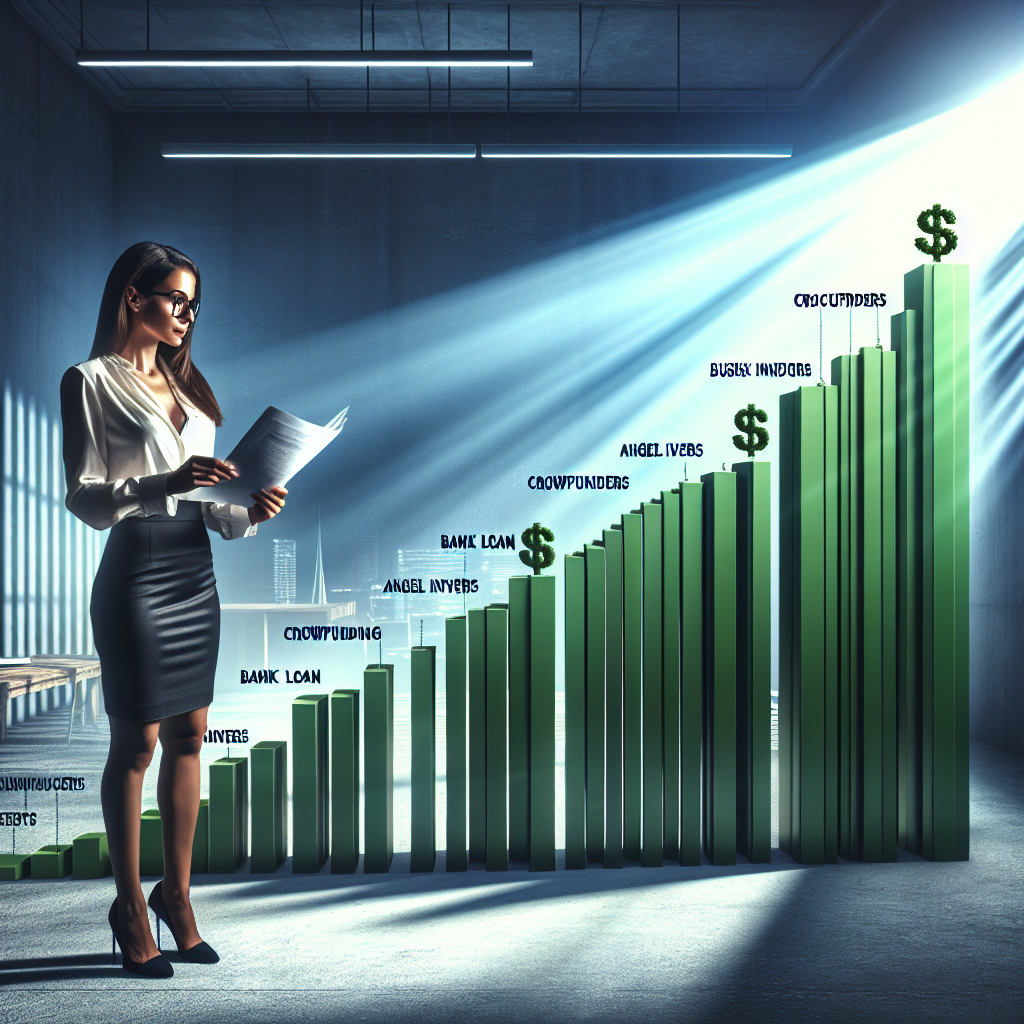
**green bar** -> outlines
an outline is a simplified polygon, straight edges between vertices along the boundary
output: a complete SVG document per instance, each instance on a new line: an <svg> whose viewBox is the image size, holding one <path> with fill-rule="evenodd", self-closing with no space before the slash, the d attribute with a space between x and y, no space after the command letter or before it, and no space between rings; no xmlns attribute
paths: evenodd
<svg viewBox="0 0 1024 1024"><path fill-rule="evenodd" d="M530 742L530 576L509 578L508 717L508 768L509 776L508 795L509 861L524 862L530 859L530 788L529 784Z"/></svg>
<svg viewBox="0 0 1024 1024"><path fill-rule="evenodd" d="M737 640L737 848L753 863L768 863L771 859L771 497L770 463L747 461L734 464L737 490L737 533L738 603Z"/></svg>
<svg viewBox="0 0 1024 1024"><path fill-rule="evenodd" d="M162 838L159 809L153 808L142 811L140 833L140 876L145 877L163 877L163 861Z"/></svg>
<svg viewBox="0 0 1024 1024"><path fill-rule="evenodd" d="M642 769L641 756L642 710L642 625L643 534L642 517L639 513L622 514L623 552L623 712L623 852L626 859L639 860L641 856Z"/></svg>
<svg viewBox="0 0 1024 1024"><path fill-rule="evenodd" d="M897 613L897 698L898 844L915 855L922 854L922 716L922 663L920 631L922 554L921 513L921 411L921 315L915 308L891 317L891 338L897 361Z"/></svg>
<svg viewBox="0 0 1024 1024"><path fill-rule="evenodd" d="M23 854L0 854L0 881L11 881L23 879L31 876L32 853Z"/></svg>
<svg viewBox="0 0 1024 1024"><path fill-rule="evenodd" d="M605 835L604 809L605 795L605 726L604 717L605 695L605 552L603 546L592 544L584 547L586 602L585 618L586 638L586 838L587 858L588 862L603 863Z"/></svg>
<svg viewBox="0 0 1024 1024"><path fill-rule="evenodd" d="M970 835L969 804L969 735L970 619L969 596L970 558L970 302L969 269L968 265L958 264L954 268L954 403L955 460L953 490L954 512L954 641L955 645L953 710L955 721L953 744L955 763L953 785L953 860L968 860Z"/></svg>
<svg viewBox="0 0 1024 1024"><path fill-rule="evenodd" d="M287 743L283 741L262 741L253 745L250 752L251 768L251 857L250 872L255 873L273 873L285 862L287 851Z"/></svg>
<svg viewBox="0 0 1024 1024"><path fill-rule="evenodd" d="M360 739L359 735L360 713L360 691L355 689L341 689L331 692L330 699L331 789L332 825L331 832L331 873L356 873L360 852Z"/></svg>
<svg viewBox="0 0 1024 1024"><path fill-rule="evenodd" d="M393 857L393 800L394 700L393 665L368 665L364 671L364 765L365 797L364 820L365 832L364 873L383 873L389 871Z"/></svg>
<svg viewBox="0 0 1024 1024"><path fill-rule="evenodd" d="M680 536L680 498L679 489L660 492L663 512L662 552L663 616L662 634L663 692L663 755L664 761L663 790L664 839L663 854L666 859L679 861L680 769L680 690L681 646L680 594L681 580Z"/></svg>
<svg viewBox="0 0 1024 1024"><path fill-rule="evenodd" d="M705 851L714 865L736 864L736 646L737 639L736 562L736 476L728 472L715 472L701 476L704 487L704 591L705 652L704 691L706 713L704 789L705 823Z"/></svg>
<svg viewBox="0 0 1024 1024"><path fill-rule="evenodd" d="M248 797L248 758L222 758L209 765L209 873L234 873L248 857L249 802Z"/></svg>
<svg viewBox="0 0 1024 1024"><path fill-rule="evenodd" d="M436 860L436 836L435 827L436 805L435 793L436 783L435 724L436 704L436 648L432 646L416 646L411 649L411 847L410 871L433 871Z"/></svg>
<svg viewBox="0 0 1024 1024"><path fill-rule="evenodd" d="M486 702L486 618L484 609L470 609L467 614L469 656L468 660L469 774L469 862L479 863L486 861L487 733Z"/></svg>
<svg viewBox="0 0 1024 1024"><path fill-rule="evenodd" d="M52 879L63 878L73 873L73 844L52 844L43 847L31 855L31 876L36 879Z"/></svg>
<svg viewBox="0 0 1024 1024"><path fill-rule="evenodd" d="M555 699L556 590L555 576L535 574L529 578L530 642L530 871L555 871Z"/></svg>
<svg viewBox="0 0 1024 1024"><path fill-rule="evenodd" d="M310 873L319 872L328 857L328 822L329 800L328 758L328 721L329 703L327 692L298 696L292 703L292 785L293 845L292 872Z"/></svg>
<svg viewBox="0 0 1024 1024"><path fill-rule="evenodd" d="M897 672L897 610L896 499L897 481L896 472L898 425L896 415L896 355L892 352L882 352L881 396L882 416L882 567L882 658L883 662L882 733L883 750L882 771L882 847L884 861L897 860L898 832L898 806L897 709L898 695Z"/></svg>
<svg viewBox="0 0 1024 1024"><path fill-rule="evenodd" d="M799 776L794 760L799 751L796 708L800 690L794 684L797 672L796 649L798 627L795 561L798 548L797 543L798 506L795 499L797 482L795 412L797 392L780 394L779 401L778 456L779 460L779 690L778 713L779 749L779 848L788 853L794 849L797 836L798 815L794 813L797 794L795 786Z"/></svg>
<svg viewBox="0 0 1024 1024"><path fill-rule="evenodd" d="M447 793L446 836L446 871L464 871L468 869L467 846L467 780L466 776L467 758L467 653L466 616L446 618L445 627L446 691L446 789Z"/></svg>
<svg viewBox="0 0 1024 1024"><path fill-rule="evenodd" d="M603 531L606 576L605 583L606 616L605 633L605 825L604 868L623 868L622 800L622 530L614 527Z"/></svg>
<svg viewBox="0 0 1024 1024"><path fill-rule="evenodd" d="M487 711L486 834L486 867L488 871L508 870L507 795L508 782L507 769L508 609L503 605L491 605L486 608L486 707Z"/></svg>
<svg viewBox="0 0 1024 1024"><path fill-rule="evenodd" d="M680 864L698 867L701 863L701 764L703 685L703 487L699 482L682 482L680 486L680 610L681 632L680 711Z"/></svg>
<svg viewBox="0 0 1024 1024"><path fill-rule="evenodd" d="M585 561L582 553L565 556L565 701L564 705L565 761L565 865L567 869L582 869L586 867L586 640Z"/></svg>
<svg viewBox="0 0 1024 1024"><path fill-rule="evenodd" d="M641 504L643 522L642 697L642 866L663 866L663 723L662 598L662 506L657 502Z"/></svg>
<svg viewBox="0 0 1024 1024"><path fill-rule="evenodd" d="M73 878L78 879L86 879L107 877L112 875L107 838L105 832L90 832L77 837L73 841Z"/></svg>
<svg viewBox="0 0 1024 1024"><path fill-rule="evenodd" d="M193 840L191 867L191 874L204 874L209 872L209 799L204 798L200 800L197 816L196 827Z"/></svg>
<svg viewBox="0 0 1024 1024"><path fill-rule="evenodd" d="M823 567L825 586L823 643L824 657L823 699L824 727L823 859L827 863L836 863L839 839L839 699L840 683L839 600L840 578L838 573L840 516L839 485L839 419L838 388L823 387L824 485L824 542Z"/></svg>

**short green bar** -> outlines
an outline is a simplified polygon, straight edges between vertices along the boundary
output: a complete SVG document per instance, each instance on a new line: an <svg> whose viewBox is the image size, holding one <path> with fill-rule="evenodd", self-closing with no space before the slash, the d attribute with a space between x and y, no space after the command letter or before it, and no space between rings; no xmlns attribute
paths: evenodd
<svg viewBox="0 0 1024 1024"><path fill-rule="evenodd" d="M73 844L53 844L42 847L31 855L31 876L35 879L55 879L65 877L73 873Z"/></svg>
<svg viewBox="0 0 1024 1024"><path fill-rule="evenodd" d="M248 758L223 758L211 763L209 770L209 873L234 873L248 857L249 810L248 789Z"/></svg>
<svg viewBox="0 0 1024 1024"><path fill-rule="evenodd" d="M360 721L360 691L355 689L341 689L331 692L330 699L331 785L331 873L353 873L357 870L360 852L360 790L361 766L359 727Z"/></svg>
<svg viewBox="0 0 1024 1024"><path fill-rule="evenodd" d="M642 714L642 669L643 647L642 626L643 537L642 516L638 513L622 514L623 552L623 638L622 642L623 692L622 718L623 726L623 852L626 859L641 860L642 763L641 758Z"/></svg>
<svg viewBox="0 0 1024 1024"><path fill-rule="evenodd" d="M486 862L487 774L486 657L486 614L484 609L470 609L467 614L468 638L468 661L469 779L469 861L475 863Z"/></svg>
<svg viewBox="0 0 1024 1024"><path fill-rule="evenodd" d="M614 527L603 531L605 554L605 591L606 613L605 638L605 826L604 867L609 868L623 868L622 797L622 701L623 697L622 648L622 530Z"/></svg>
<svg viewBox="0 0 1024 1024"><path fill-rule="evenodd" d="M680 487L680 644L680 864L698 867L701 863L701 757L703 706L703 487L699 482L681 482Z"/></svg>
<svg viewBox="0 0 1024 1024"><path fill-rule="evenodd" d="M582 553L565 556L565 812L565 865L568 870L586 868L586 629L585 560Z"/></svg>
<svg viewBox="0 0 1024 1024"><path fill-rule="evenodd" d="M445 619L446 700L446 871L464 871L468 869L467 841L467 638L465 615Z"/></svg>
<svg viewBox="0 0 1024 1024"><path fill-rule="evenodd" d="M642 689L642 793L642 866L663 866L663 710L662 529L663 519L661 503L642 503L643 532Z"/></svg>
<svg viewBox="0 0 1024 1024"><path fill-rule="evenodd" d="M23 854L0 854L0 881L9 881L20 880L31 876L32 853Z"/></svg>
<svg viewBox="0 0 1024 1024"><path fill-rule="evenodd" d="M738 573L737 678L737 848L753 863L768 863L771 859L771 495L770 463L748 461L734 464L737 489L737 567Z"/></svg>
<svg viewBox="0 0 1024 1024"><path fill-rule="evenodd" d="M556 603L555 576L535 574L529 578L530 642L530 871L555 871L555 685Z"/></svg>
<svg viewBox="0 0 1024 1024"><path fill-rule="evenodd" d="M736 476L728 471L702 475L704 503L704 602L705 648L704 688L706 721L704 765L705 849L710 862L715 865L736 864L736 583Z"/></svg>
<svg viewBox="0 0 1024 1024"><path fill-rule="evenodd" d="M605 835L604 807L605 795L605 718L605 552L602 545L586 545L584 549L586 601L586 834L587 858L589 862L603 863Z"/></svg>
<svg viewBox="0 0 1024 1024"><path fill-rule="evenodd" d="M200 800L197 817L196 827L193 839L191 869L191 874L204 874L209 872L209 798L204 798Z"/></svg>
<svg viewBox="0 0 1024 1024"><path fill-rule="evenodd" d="M87 879L107 877L112 875L107 838L105 832L90 832L76 837L73 841L73 878L78 879Z"/></svg>
<svg viewBox="0 0 1024 1024"><path fill-rule="evenodd" d="M326 692L298 696L292 703L292 795L293 837L292 870L298 873L316 873L323 867L328 855L329 811L328 739L329 696Z"/></svg>
<svg viewBox="0 0 1024 1024"><path fill-rule="evenodd" d="M140 876L145 877L163 877L163 858L160 813L156 807L142 811L140 831Z"/></svg>
<svg viewBox="0 0 1024 1024"><path fill-rule="evenodd" d="M286 860L288 846L287 823L287 743L283 741L260 741L250 748L251 774L251 855L250 872L255 873L274 873Z"/></svg>
<svg viewBox="0 0 1024 1024"><path fill-rule="evenodd" d="M394 698L393 665L368 665L364 672L364 724L365 834L364 873L383 873L389 871L393 857L393 828Z"/></svg>
<svg viewBox="0 0 1024 1024"><path fill-rule="evenodd" d="M492 605L486 608L486 721L487 725L486 826L486 869L491 872L508 870L507 723L508 674L508 610L506 606Z"/></svg>
<svg viewBox="0 0 1024 1024"><path fill-rule="evenodd" d="M436 859L435 804L436 768L435 735L436 693L436 648L432 646L415 646L410 651L411 722L411 848L410 869L417 872L434 870Z"/></svg>
<svg viewBox="0 0 1024 1024"><path fill-rule="evenodd" d="M680 795L680 709L681 629L680 611L681 583L680 530L680 492L676 489L661 491L662 519L662 595L663 737L663 795L664 835L663 854L666 859L678 862L680 854L679 839Z"/></svg>
<svg viewBox="0 0 1024 1024"><path fill-rule="evenodd" d="M509 861L526 863L530 857L530 604L529 576L509 578L508 643L508 802L508 839Z"/></svg>

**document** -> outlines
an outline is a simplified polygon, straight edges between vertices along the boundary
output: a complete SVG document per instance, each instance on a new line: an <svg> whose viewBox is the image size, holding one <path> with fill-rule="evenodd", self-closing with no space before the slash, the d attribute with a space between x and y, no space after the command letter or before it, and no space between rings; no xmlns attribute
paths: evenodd
<svg viewBox="0 0 1024 1024"><path fill-rule="evenodd" d="M263 488L286 485L292 477L315 457L342 431L346 418L348 406L324 426L316 425L273 407L268 407L239 442L225 460L235 465L240 474L238 478L209 487L197 488L185 495L188 499L250 506L253 501L251 495Z"/></svg>

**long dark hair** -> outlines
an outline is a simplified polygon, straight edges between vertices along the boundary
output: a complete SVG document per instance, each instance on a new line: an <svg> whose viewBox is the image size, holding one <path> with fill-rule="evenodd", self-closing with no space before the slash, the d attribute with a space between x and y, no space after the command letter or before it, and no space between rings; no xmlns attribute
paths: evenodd
<svg viewBox="0 0 1024 1024"><path fill-rule="evenodd" d="M199 270L191 259L172 247L151 242L139 242L126 249L117 260L108 276L102 298L90 359L112 353L120 353L130 334L134 315L127 301L126 292L130 285L143 295L155 288L176 269L187 269L195 277L195 298L200 299L201 283ZM189 326L181 345L176 348L163 343L158 344L157 361L169 370L170 385L177 388L190 403L204 413L218 426L224 421L221 410L209 384L192 361L190 351L194 320Z"/></svg>

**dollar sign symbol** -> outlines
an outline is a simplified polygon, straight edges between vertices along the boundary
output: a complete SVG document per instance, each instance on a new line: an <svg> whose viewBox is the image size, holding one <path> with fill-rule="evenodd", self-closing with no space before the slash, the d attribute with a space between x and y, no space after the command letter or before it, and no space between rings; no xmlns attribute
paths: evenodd
<svg viewBox="0 0 1024 1024"><path fill-rule="evenodd" d="M551 541L555 539L553 532L548 528L543 526L538 522L534 522L533 526L522 532L521 541L530 551L519 551L519 557L524 564L532 568L535 575L540 575L542 569L551 566L555 559L554 549L543 541Z"/></svg>
<svg viewBox="0 0 1024 1024"><path fill-rule="evenodd" d="M732 444L740 450L747 453L752 460L754 453L767 447L769 440L769 434L767 430L757 425L755 421L762 423L766 422L768 417L766 413L751 403L744 409L738 410L734 418L734 423L737 428L747 434L746 439L740 435L734 435Z"/></svg>
<svg viewBox="0 0 1024 1024"><path fill-rule="evenodd" d="M958 239L956 233L942 225L944 219L947 224L956 224L955 215L949 210L943 208L937 202L933 207L920 213L917 219L917 224L920 230L932 235L934 241L929 245L924 237L915 238L915 245L921 251L932 256L933 262L938 262L957 247Z"/></svg>

